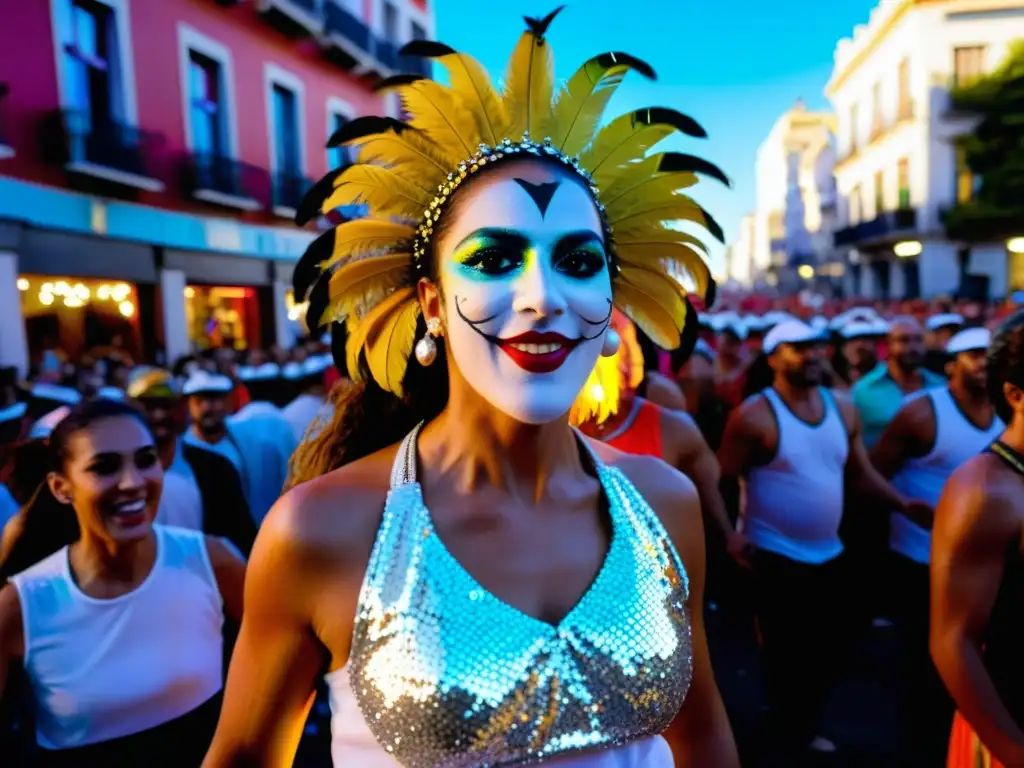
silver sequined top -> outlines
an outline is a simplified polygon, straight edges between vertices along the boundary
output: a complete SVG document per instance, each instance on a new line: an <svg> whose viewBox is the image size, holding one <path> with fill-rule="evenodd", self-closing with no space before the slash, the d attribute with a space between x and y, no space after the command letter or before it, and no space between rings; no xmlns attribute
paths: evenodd
<svg viewBox="0 0 1024 768"><path fill-rule="evenodd" d="M415 476L417 428L402 443L391 475L392 484L361 592L349 660L351 686L364 719L379 744L406 768L472 768L537 763L574 752L624 744L662 732L680 709L690 684L692 666L687 574L659 519L623 474L591 454L608 503L613 532L606 559L591 587L557 627L526 615L484 590L447 550L434 529Z"/></svg>

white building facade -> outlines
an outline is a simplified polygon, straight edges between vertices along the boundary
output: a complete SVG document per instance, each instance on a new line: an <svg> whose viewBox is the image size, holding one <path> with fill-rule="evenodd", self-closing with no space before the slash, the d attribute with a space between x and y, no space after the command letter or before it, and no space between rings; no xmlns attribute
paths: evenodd
<svg viewBox="0 0 1024 768"><path fill-rule="evenodd" d="M727 264L727 278L741 286L748 287L753 284L754 272L754 256L753 251L755 235L755 215L747 214L741 220L738 236L735 242L729 246Z"/></svg>
<svg viewBox="0 0 1024 768"><path fill-rule="evenodd" d="M949 92L954 84L964 85L999 66L1013 41L1024 37L1024 0L881 0L866 25L857 26L852 37L840 41L835 52L834 69L826 90L838 120L836 167L838 226L834 241L847 264L846 291L870 298L928 297L954 293L969 284L991 297L1005 296L1009 288L1009 255L1004 242L969 247L946 239L941 213L971 193L972 182L951 139L971 130L971 119L951 114Z"/></svg>
<svg viewBox="0 0 1024 768"><path fill-rule="evenodd" d="M799 100L796 105L777 120L768 136L758 149L755 172L756 184L756 207L750 232L751 282L759 282L762 278L785 289L794 290L799 287L798 265L809 265L815 268L830 260L832 249L830 208L824 206L835 197L831 170L835 159L834 133L835 125L834 116L829 113L811 111Z"/></svg>

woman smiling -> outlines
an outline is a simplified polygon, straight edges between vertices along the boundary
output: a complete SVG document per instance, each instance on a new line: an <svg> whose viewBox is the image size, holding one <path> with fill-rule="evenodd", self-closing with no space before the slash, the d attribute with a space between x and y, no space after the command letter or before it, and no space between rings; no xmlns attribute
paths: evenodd
<svg viewBox="0 0 1024 768"><path fill-rule="evenodd" d="M57 425L50 439L51 466L47 481L55 499L73 508L81 534L77 541L18 574L0 592L0 690L2 694L9 663L20 659L29 682L35 711L37 741L42 750L31 764L45 766L198 765L213 733L222 685L222 625L225 613L240 618L244 563L229 544L191 531L152 525L161 494L163 476L152 435L142 414L123 402L92 400L77 406Z"/></svg>
<svg viewBox="0 0 1024 768"><path fill-rule="evenodd" d="M715 226L694 201L675 192L696 182L693 171L722 174L696 157L665 153L644 159L645 149L676 131L702 136L694 121L671 110L642 110L597 130L604 104L628 69L653 77L647 64L622 53L605 54L589 61L555 100L551 49L544 36L553 15L529 23L512 57L505 93L498 95L478 62L439 43L413 43L404 52L436 58L451 76L452 88L402 75L384 86L399 88L410 123L367 117L348 124L333 140L360 145L359 162L317 186L304 214L360 201L370 206L371 218L342 224L316 242L296 270L296 295L310 297L310 319L346 326L346 367L357 384L336 396L335 421L296 454L294 487L267 516L253 552L243 625L229 676L225 707L206 766L285 765L291 760L318 675L325 671L331 699L333 765L465 767L533 763L578 767L673 766L736 766L736 753L710 667L701 614L704 556L699 501L689 480L656 459L628 456L586 439L568 425L568 412L600 354L613 354L619 340L608 328L616 303L668 348L688 343L696 329L683 287L665 272L667 261L691 271L703 293L709 278L691 237L661 223L684 218Z"/></svg>

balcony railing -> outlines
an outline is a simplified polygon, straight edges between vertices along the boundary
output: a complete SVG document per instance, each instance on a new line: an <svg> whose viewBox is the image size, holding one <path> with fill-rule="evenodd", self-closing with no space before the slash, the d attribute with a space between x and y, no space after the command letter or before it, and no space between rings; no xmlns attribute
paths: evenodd
<svg viewBox="0 0 1024 768"><path fill-rule="evenodd" d="M261 168L227 157L203 153L190 155L186 167L186 185L195 199L214 204L239 210L253 211L263 207L260 202L266 185L266 172Z"/></svg>
<svg viewBox="0 0 1024 768"><path fill-rule="evenodd" d="M347 69L365 66L370 63L373 45L373 39L370 29L365 23L338 4L338 0L325 0L324 11L324 26L322 44L325 52Z"/></svg>
<svg viewBox="0 0 1024 768"><path fill-rule="evenodd" d="M834 244L838 247L844 247L868 244L874 242L884 242L917 230L917 211L913 207L894 211L885 212L871 220L859 223L836 231L834 235Z"/></svg>
<svg viewBox="0 0 1024 768"><path fill-rule="evenodd" d="M5 115L5 103L9 93L9 87L7 83L0 83L0 160L14 156L15 153L5 132L6 126Z"/></svg>
<svg viewBox="0 0 1024 768"><path fill-rule="evenodd" d="M148 160L153 146L163 140L159 134L115 121L107 117L81 110L67 110L62 113L63 127L67 140L67 157L66 168L69 172L125 186L157 193L164 189L164 185L149 168Z"/></svg>
<svg viewBox="0 0 1024 768"><path fill-rule="evenodd" d="M322 0L258 0L257 8L267 20L288 35L299 37L322 33L325 25Z"/></svg>
<svg viewBox="0 0 1024 768"><path fill-rule="evenodd" d="M287 173L276 173L273 178L272 198L274 214L285 218L292 219L306 194L312 186L313 182L304 176Z"/></svg>

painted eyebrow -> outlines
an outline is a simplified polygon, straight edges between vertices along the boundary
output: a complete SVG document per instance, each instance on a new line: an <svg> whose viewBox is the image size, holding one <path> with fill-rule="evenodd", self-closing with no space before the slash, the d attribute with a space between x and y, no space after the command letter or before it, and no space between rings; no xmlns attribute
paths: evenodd
<svg viewBox="0 0 1024 768"><path fill-rule="evenodd" d="M561 253L593 244L604 250L604 244L600 236L590 230L580 230L564 234L556 244L555 251Z"/></svg>
<svg viewBox="0 0 1024 768"><path fill-rule="evenodd" d="M496 241L503 244L525 248L529 247L530 242L528 238L522 234L514 230L502 228L482 228L471 233L458 244L452 251L456 252L460 251L468 245L471 241L484 238Z"/></svg>

